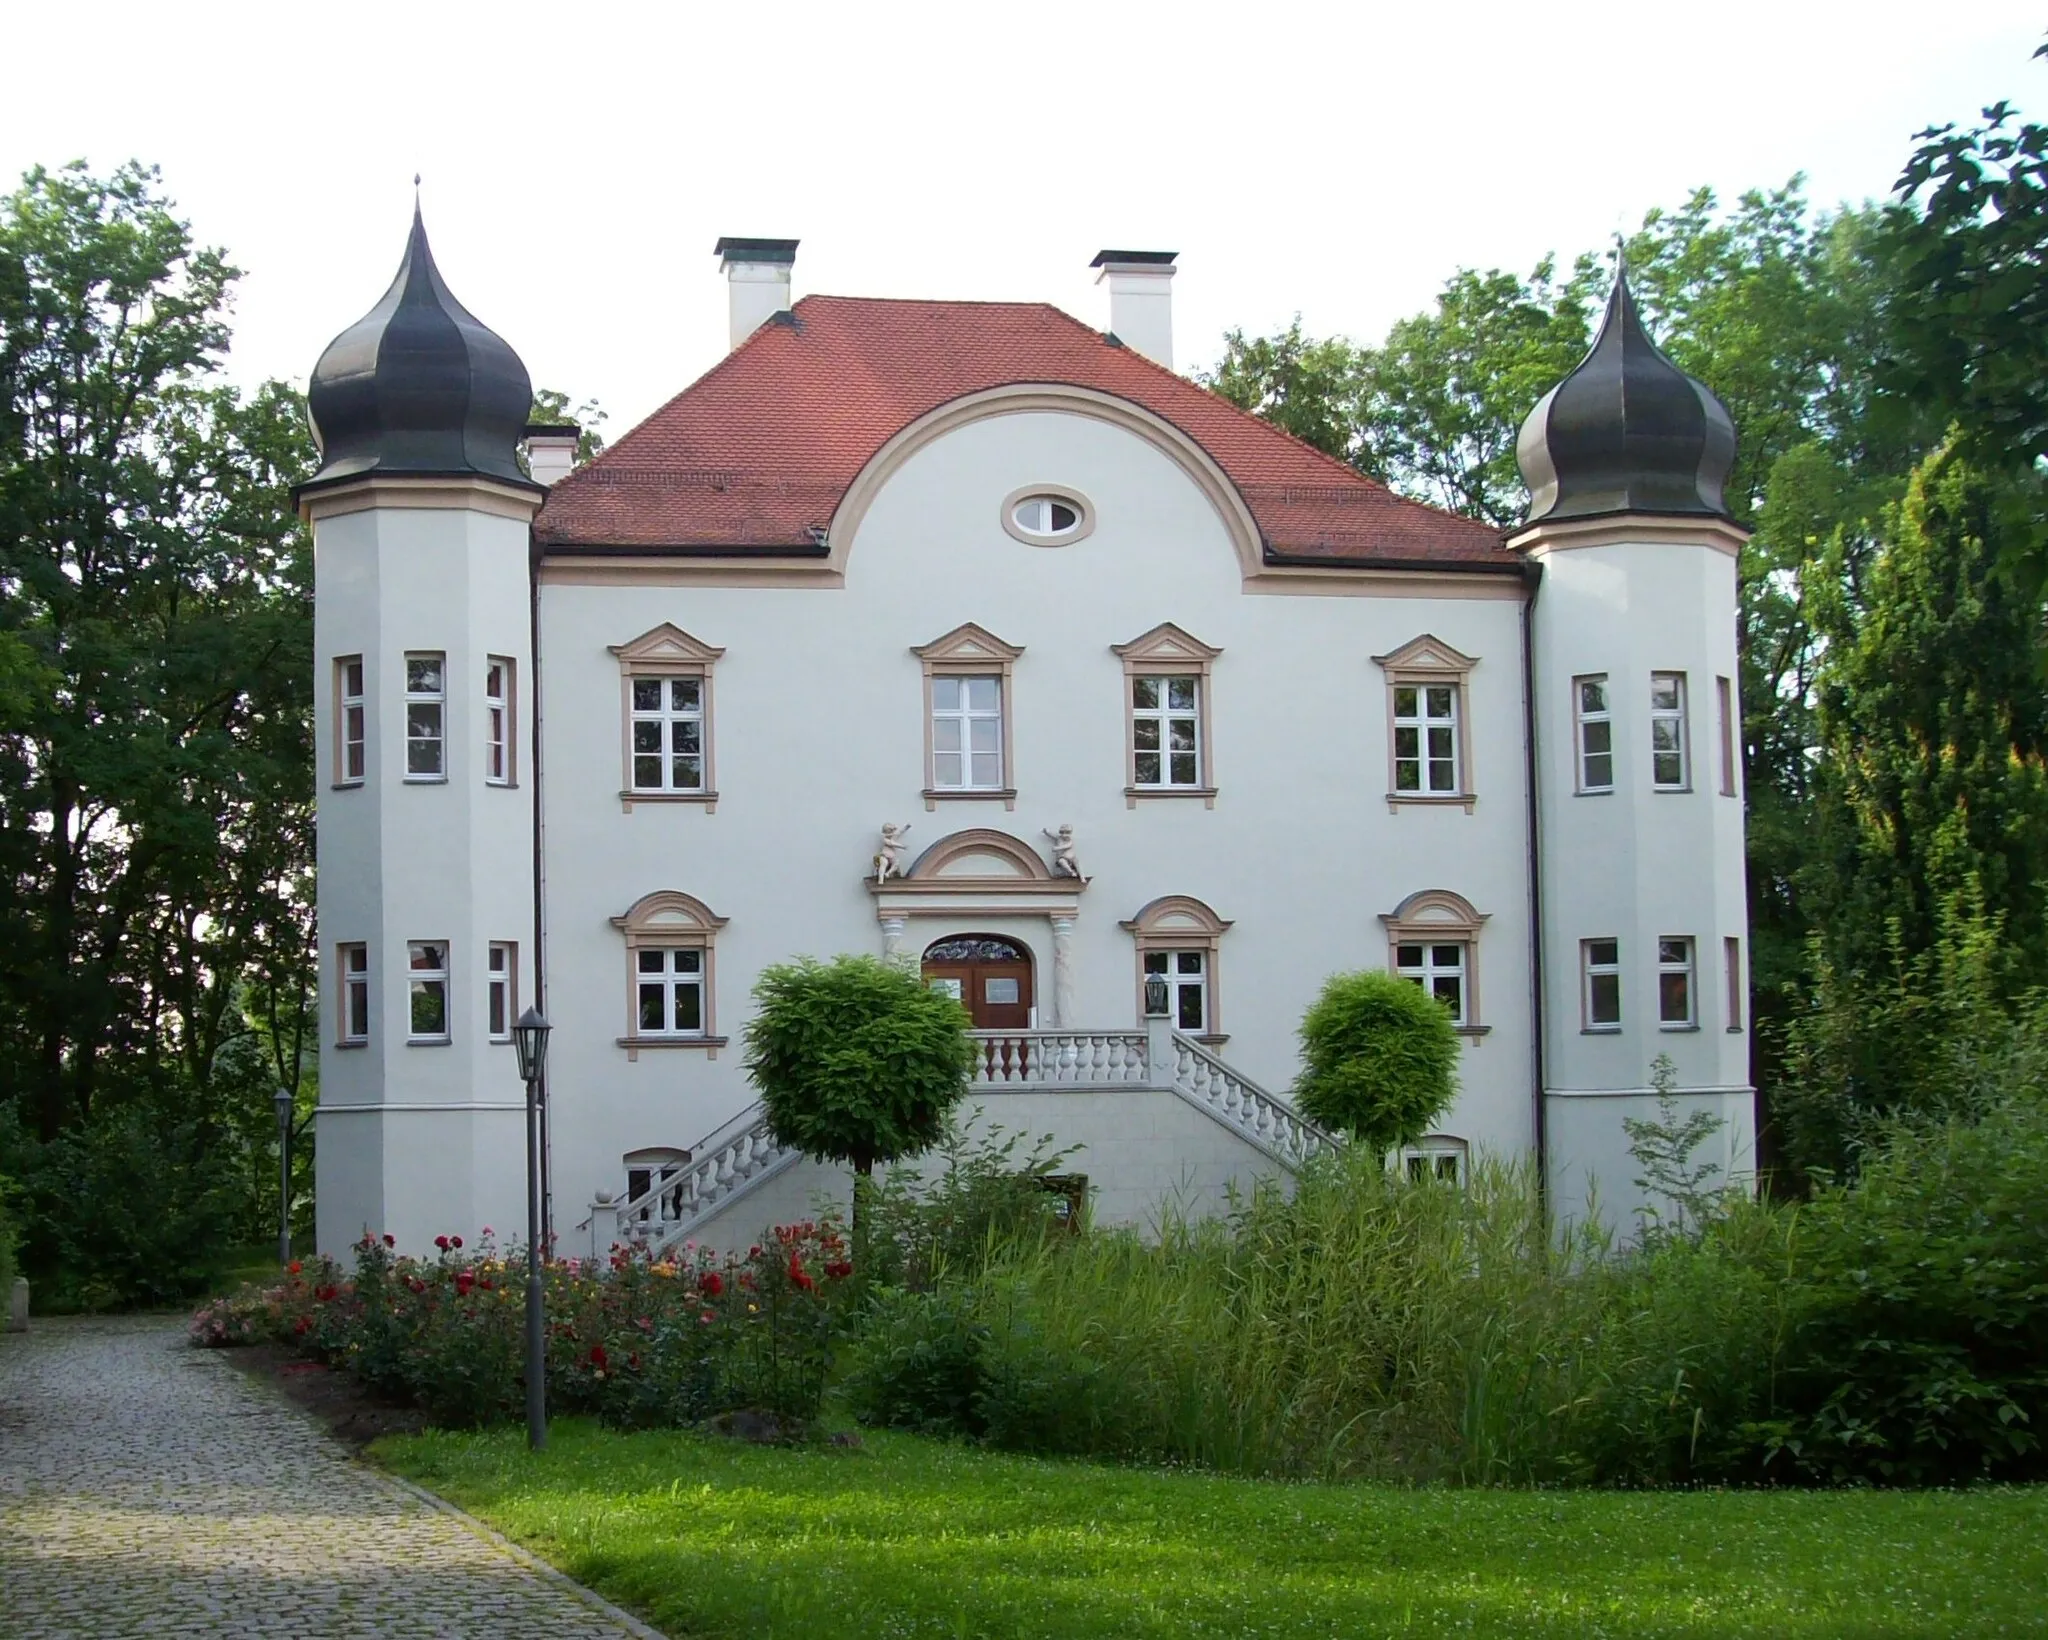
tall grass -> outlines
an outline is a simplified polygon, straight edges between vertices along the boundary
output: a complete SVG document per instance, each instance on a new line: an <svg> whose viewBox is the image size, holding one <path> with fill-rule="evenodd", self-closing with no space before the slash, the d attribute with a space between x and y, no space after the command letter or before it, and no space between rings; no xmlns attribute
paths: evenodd
<svg viewBox="0 0 2048 1640"><path fill-rule="evenodd" d="M1764 1276L1784 1217L1744 1208L1711 1259L1677 1243L1618 1262L1597 1228L1549 1236L1528 1167L1481 1161L1463 1186L1392 1175L1361 1150L1309 1168L1292 1195L1263 1190L1226 1220L1195 1222L1170 1214L1151 1237L1128 1232L1027 1240L996 1249L979 1275L935 1297L900 1296L884 1307L849 1386L857 1407L888 1423L890 1373L949 1329L973 1333L972 1432L1006 1446L1167 1459L1249 1474L1332 1477L1369 1475L1478 1485L1562 1481L1617 1474L1646 1481L1682 1478L1693 1470L1698 1429L1728 1421L1713 1398L1768 1378L1784 1328L1775 1285ZM1633 1469L1607 1450L1618 1417Z"/></svg>
<svg viewBox="0 0 2048 1640"><path fill-rule="evenodd" d="M1482 1163L1465 1186L1389 1174L1362 1146L1309 1168L1293 1193L1261 1192L1221 1223L1169 1216L1154 1235L1030 1236L991 1243L985 1259L929 1292L882 1294L844 1390L868 1421L958 1431L1010 1448L1156 1458L1254 1474L1490 1484L1798 1481L1909 1484L2048 1479L2048 1105L2030 1088L1973 1119L1895 1130L1850 1185L1823 1188L1803 1207L1724 1199L1682 1230L1652 1228L1639 1245L1619 1250L1593 1229L1548 1236L1528 1170Z"/></svg>

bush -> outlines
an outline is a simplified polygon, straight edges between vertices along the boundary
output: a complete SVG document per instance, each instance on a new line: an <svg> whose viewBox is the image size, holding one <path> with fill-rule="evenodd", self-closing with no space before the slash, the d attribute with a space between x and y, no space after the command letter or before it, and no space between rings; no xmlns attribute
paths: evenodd
<svg viewBox="0 0 2048 1640"><path fill-rule="evenodd" d="M1052 1135L1043 1135L1023 1154L1024 1135L992 1127L969 1138L951 1124L924 1166L893 1168L875 1184L865 1256L869 1280L927 1290L944 1274L971 1275L998 1248L1075 1228L1061 1216L1062 1201L1045 1183L1074 1153L1072 1149L1052 1151Z"/></svg>
<svg viewBox="0 0 2048 1640"><path fill-rule="evenodd" d="M1294 1092L1302 1112L1326 1128L1350 1134L1377 1155L1423 1136L1455 1096L1459 1043L1449 1010L1413 982L1378 970L1331 977L1304 1017L1299 1031L1303 1068Z"/></svg>
<svg viewBox="0 0 2048 1640"><path fill-rule="evenodd" d="M724 1411L756 1410L794 1426L814 1417L824 1394L851 1264L837 1227L830 1222L779 1228L771 1243L715 1265L706 1253L657 1262L617 1248L607 1266L553 1259L544 1266L549 1406L554 1414L588 1413L625 1427L690 1424ZM423 1407L437 1423L466 1427L514 1420L524 1412L526 1262L518 1248L464 1250L459 1238L444 1238L435 1260L399 1256L384 1239L364 1238L350 1270L324 1258L293 1263L283 1283L208 1305L192 1321L193 1343L218 1345L269 1340L346 1371L374 1392Z"/></svg>
<svg viewBox="0 0 2048 1640"><path fill-rule="evenodd" d="M95 1310L174 1306L205 1290L237 1243L238 1205L244 1193L233 1163L223 1150L208 1148L197 1125L143 1102L114 1109L44 1145L29 1138L11 1121L0 1135L0 1158L17 1181L22 1233L20 1261L39 1286L39 1308Z"/></svg>

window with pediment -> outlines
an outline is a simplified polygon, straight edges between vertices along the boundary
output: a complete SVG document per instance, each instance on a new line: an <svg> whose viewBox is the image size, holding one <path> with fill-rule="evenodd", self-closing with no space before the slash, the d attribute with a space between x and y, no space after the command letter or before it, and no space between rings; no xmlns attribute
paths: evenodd
<svg viewBox="0 0 2048 1640"><path fill-rule="evenodd" d="M718 796L714 757L713 668L725 650L707 644L671 624L666 622L631 642L611 649L621 665L624 748L621 799L629 811L638 803L697 802L713 813Z"/></svg>
<svg viewBox="0 0 2048 1640"><path fill-rule="evenodd" d="M1212 664L1223 651L1198 640L1171 622L1162 623L1128 643L1111 646L1123 663L1126 740L1125 793L1130 808L1142 798L1196 797L1213 807L1216 794L1210 703Z"/></svg>
<svg viewBox="0 0 2048 1640"><path fill-rule="evenodd" d="M1024 652L971 621L912 651L922 665L925 775L923 792L927 809L935 809L940 800L993 800L1015 809L1012 697L1014 662Z"/></svg>
<svg viewBox="0 0 2048 1640"><path fill-rule="evenodd" d="M1132 936L1137 960L1138 1018L1164 1017L1177 1030L1213 1045L1227 1040L1222 1022L1219 965L1221 941L1232 925L1201 900L1189 895L1170 895L1151 900L1121 926Z"/></svg>
<svg viewBox="0 0 2048 1640"><path fill-rule="evenodd" d="M1391 808L1409 804L1461 806L1469 813L1475 803L1471 753L1469 678L1478 661L1426 633L1388 654L1372 657L1383 673L1387 692L1388 764L1387 800Z"/></svg>
<svg viewBox="0 0 2048 1640"><path fill-rule="evenodd" d="M1479 912L1466 898L1446 889L1428 889L1409 895L1392 912L1380 914L1389 940L1389 967L1398 975L1414 982L1445 1005L1461 1034L1480 1035L1488 1031L1480 1012L1480 933L1490 914Z"/></svg>
<svg viewBox="0 0 2048 1640"><path fill-rule="evenodd" d="M630 1059L637 1059L640 1050L666 1048L704 1049L712 1059L727 1040L716 1032L715 952L717 935L729 919L714 914L705 903L681 891L663 890L645 896L611 922L624 936L627 990L625 1034L618 1039Z"/></svg>

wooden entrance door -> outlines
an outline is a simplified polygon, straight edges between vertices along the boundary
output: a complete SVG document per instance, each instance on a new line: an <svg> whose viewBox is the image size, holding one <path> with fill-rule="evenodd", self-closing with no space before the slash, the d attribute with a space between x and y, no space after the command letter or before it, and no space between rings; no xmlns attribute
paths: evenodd
<svg viewBox="0 0 2048 1640"><path fill-rule="evenodd" d="M927 983L956 997L966 1006L977 1030L1016 1030L1029 1028L1034 997L1032 960L1028 950L1017 942L996 936L960 935L933 944L924 954L922 970Z"/></svg>

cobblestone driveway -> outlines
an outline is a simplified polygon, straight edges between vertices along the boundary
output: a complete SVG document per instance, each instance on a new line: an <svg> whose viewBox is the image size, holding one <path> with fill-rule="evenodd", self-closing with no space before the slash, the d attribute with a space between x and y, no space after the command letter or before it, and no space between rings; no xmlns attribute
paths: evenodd
<svg viewBox="0 0 2048 1640"><path fill-rule="evenodd" d="M619 1640L652 1632L610 1613L584 1591L531 1568L522 1559L353 1459L297 1410L209 1352L187 1349L176 1319L41 1320L27 1336L0 1336L0 1634L11 1640L121 1640L133 1636L307 1637L438 1636Z"/></svg>

